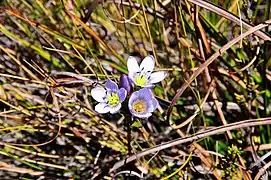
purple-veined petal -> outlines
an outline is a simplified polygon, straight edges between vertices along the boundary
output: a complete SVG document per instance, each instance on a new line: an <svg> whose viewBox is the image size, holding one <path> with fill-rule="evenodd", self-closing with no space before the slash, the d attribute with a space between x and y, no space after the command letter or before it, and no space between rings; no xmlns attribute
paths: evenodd
<svg viewBox="0 0 271 180"><path fill-rule="evenodd" d="M135 100L139 98L139 91L134 91L136 92L133 92L129 99L129 104L134 102Z"/></svg>
<svg viewBox="0 0 271 180"><path fill-rule="evenodd" d="M150 78L149 83L153 84L154 83L160 82L161 81L166 77L166 73L163 71L157 71L159 72L155 72L150 75Z"/></svg>
<svg viewBox="0 0 271 180"><path fill-rule="evenodd" d="M118 94L120 102L123 102L125 99L127 95L127 91L123 88L121 88L118 92Z"/></svg>
<svg viewBox="0 0 271 180"><path fill-rule="evenodd" d="M151 100L152 98L152 93L150 89L148 88L142 88L144 89L140 89L138 92L138 94L139 98L147 102Z"/></svg>
<svg viewBox="0 0 271 180"><path fill-rule="evenodd" d="M154 109L153 105L154 106L156 106L155 102L153 102L152 94L150 89L146 88L144 88L140 90L133 93L132 94L129 100L128 105L129 110L132 115L140 118L145 119L151 116ZM134 104L137 100L143 101L146 106L146 108L145 112L137 112L135 111L133 106Z"/></svg>
<svg viewBox="0 0 271 180"><path fill-rule="evenodd" d="M132 94L129 99L128 103L128 107L131 112L132 110L132 105L134 101L138 98L137 93L138 95L138 91L137 91L133 93Z"/></svg>
<svg viewBox="0 0 271 180"><path fill-rule="evenodd" d="M152 102L154 110L158 107L158 100L155 98L153 98Z"/></svg>
<svg viewBox="0 0 271 180"><path fill-rule="evenodd" d="M145 57L141 63L139 69L140 67L140 71L144 73L151 73L153 71L155 63L154 57L152 55L148 55L150 56Z"/></svg>
<svg viewBox="0 0 271 180"><path fill-rule="evenodd" d="M106 90L104 88L100 87L96 87L91 90L91 95L96 101L100 102L104 102L104 98L106 95Z"/></svg>
<svg viewBox="0 0 271 180"><path fill-rule="evenodd" d="M95 107L95 111L97 111L99 113L103 114L104 113L108 113L110 111L110 107L105 103L104 102L97 104Z"/></svg>
<svg viewBox="0 0 271 180"><path fill-rule="evenodd" d="M121 103L119 103L119 104L113 107L110 107L110 113L113 114L117 113L120 109L121 107Z"/></svg>
<svg viewBox="0 0 271 180"><path fill-rule="evenodd" d="M132 93L129 99L128 104L129 111L133 114L134 110L133 109L133 104L136 100L140 98L140 94L139 91L136 91Z"/></svg>
<svg viewBox="0 0 271 180"><path fill-rule="evenodd" d="M148 109L149 107L148 111L150 112L153 112L157 107L158 106L158 102L156 98L153 98L149 104L149 105Z"/></svg>
<svg viewBox="0 0 271 180"><path fill-rule="evenodd" d="M127 61L127 65L129 73L129 78L131 74L132 76L135 72L139 72L140 68L139 70L139 66L138 63L135 57L129 56Z"/></svg>
<svg viewBox="0 0 271 180"><path fill-rule="evenodd" d="M134 113L133 115L139 118L145 119L149 118L152 114L152 113L147 112L149 113L137 114L139 113Z"/></svg>
<svg viewBox="0 0 271 180"><path fill-rule="evenodd" d="M109 79L108 79L105 84L105 85L107 89L108 90L113 91L117 91L119 89L117 84L113 81Z"/></svg>

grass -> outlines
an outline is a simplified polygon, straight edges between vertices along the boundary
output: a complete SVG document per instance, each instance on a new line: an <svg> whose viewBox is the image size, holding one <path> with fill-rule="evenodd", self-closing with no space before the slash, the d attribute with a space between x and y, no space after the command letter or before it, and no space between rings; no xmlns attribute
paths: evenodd
<svg viewBox="0 0 271 180"><path fill-rule="evenodd" d="M0 1L0 164L0 175L1 179L86 179L185 179L258 179L270 176L271 123L270 114L271 93L270 88L271 75L270 68L270 36L268 27L270 23L270 1L245 1L235 0L217 1L187 0L183 1L137 0L122 1L76 0L46 1L36 0ZM108 78L118 82L121 75L128 73L126 64L129 56L134 56L141 60L151 53L155 59L155 71L163 70L167 72L167 78L152 89L159 102L159 107L148 120L133 118L128 114L123 113L111 114L98 114L93 108L97 104L89 92L98 84L103 85Z"/></svg>

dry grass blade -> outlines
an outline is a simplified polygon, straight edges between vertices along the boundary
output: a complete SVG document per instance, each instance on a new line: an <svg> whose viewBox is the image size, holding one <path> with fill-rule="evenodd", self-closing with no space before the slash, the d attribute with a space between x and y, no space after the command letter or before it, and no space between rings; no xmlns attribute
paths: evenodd
<svg viewBox="0 0 271 180"><path fill-rule="evenodd" d="M207 130L206 131L197 133L193 135L188 136L184 138L181 138L170 141L153 147L126 158L114 164L114 165L110 170L110 172L112 172L123 166L126 163L128 163L136 159L161 150L177 145L189 142L198 140L203 138L206 137L225 132L231 130L243 128L263 125L267 125L271 124L271 118L269 117L270 118L251 119L225 125Z"/></svg>
<svg viewBox="0 0 271 180"><path fill-rule="evenodd" d="M7 171L19 173L24 174L29 174L35 176L40 176L44 174L44 172L40 171L35 171L31 169L23 168L14 167L10 165L3 162L0 162L0 170L3 171Z"/></svg>
<svg viewBox="0 0 271 180"><path fill-rule="evenodd" d="M261 170L256 168L269 162L271 137L271 90L270 55L271 51L270 34L267 33L271 20L264 23L270 16L271 0L263 1L252 1L228 0L224 1L194 0L177 1L163 0L142 0L134 1L112 0L60 0L43 1L39 0L11 0L0 2L0 163L0 179L33 179L37 178L50 179L121 179L131 176L147 179L198 179L204 177L208 179L240 179L249 180L271 172L268 164ZM148 102L132 101L142 87L135 85L141 83L155 83L150 95L152 100ZM131 118L134 113L130 108L140 111L150 111L148 119ZM139 66L140 72L130 73L138 69L135 61L131 60L133 66L126 67L128 56L134 56ZM118 112L98 113L102 108L113 108ZM107 79L114 81L117 85L111 93ZM150 58L143 59L150 54L155 57L155 63L151 63ZM124 95L123 86L129 86L126 97L119 97ZM256 130L252 133L248 132L250 125ZM133 84L125 75L135 78ZM258 153L259 160L251 158ZM143 95L145 100L151 99Z"/></svg>
<svg viewBox="0 0 271 180"><path fill-rule="evenodd" d="M260 178L262 177L265 172L266 174L266 170L271 166L271 161L270 161L261 168L260 169L258 173L256 174L255 179L256 180L262 179ZM268 174L267 177L263 178L264 179L268 178Z"/></svg>
<svg viewBox="0 0 271 180"><path fill-rule="evenodd" d="M211 3L204 0L187 0L190 2L204 8L205 9L207 9L230 20L231 21L232 21L239 25L240 23L240 18L235 15L225 10L220 7L216 6ZM271 39L271 37L263 32L261 31L256 31L255 34L264 40L266 40L270 41ZM243 20L242 21L242 25L247 29L252 28L253 26Z"/></svg>
<svg viewBox="0 0 271 180"><path fill-rule="evenodd" d="M55 31L44 25L24 17L18 12L14 10L6 9L5 8L5 12L12 16L16 17L28 23L33 26L38 28L47 33L60 38L64 41L69 44L71 44L77 48L77 49L84 50L85 48L72 41L71 39L63 35L56 31Z"/></svg>
<svg viewBox="0 0 271 180"><path fill-rule="evenodd" d="M268 26L271 22L271 20L270 20L258 25L250 29L241 35L235 38L226 44L215 53L200 66L197 70L191 77L188 81L187 79L187 83L183 84L181 88L179 88L170 105L168 108L167 115L167 119L169 122L170 115L173 107L177 102L179 98L191 82L195 80L197 76L201 74L204 70L206 68L214 61L215 61L218 56L219 56L232 46L239 42L240 40L253 33Z"/></svg>

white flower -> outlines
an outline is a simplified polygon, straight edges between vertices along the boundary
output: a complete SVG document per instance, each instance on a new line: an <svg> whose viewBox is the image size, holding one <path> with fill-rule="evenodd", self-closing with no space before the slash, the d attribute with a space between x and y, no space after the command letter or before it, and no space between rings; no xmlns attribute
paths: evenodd
<svg viewBox="0 0 271 180"><path fill-rule="evenodd" d="M127 93L125 89L123 88L121 88L119 89L116 83L109 79L106 83L105 86L107 88L99 87L101 86L96 87L91 90L91 94L94 99L99 102L95 107L95 111L96 111L99 113L106 113L111 112L109 113L113 114L119 111L121 107L121 103L125 100Z"/></svg>
<svg viewBox="0 0 271 180"><path fill-rule="evenodd" d="M154 83L157 83L161 81L165 78L166 74L164 71L160 71L152 73L154 69L154 63L155 65L154 58L152 55L148 55L150 56L145 57L139 66L135 58L131 56L129 57L127 61L127 65L129 73L128 75L131 80L138 86L145 87L152 87Z"/></svg>

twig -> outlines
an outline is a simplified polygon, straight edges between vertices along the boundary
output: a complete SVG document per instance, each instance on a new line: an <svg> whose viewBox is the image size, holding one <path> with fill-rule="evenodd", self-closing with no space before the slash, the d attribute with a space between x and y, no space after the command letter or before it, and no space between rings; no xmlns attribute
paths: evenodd
<svg viewBox="0 0 271 180"><path fill-rule="evenodd" d="M271 161L270 161L265 165L263 165L265 166L261 168L255 177L255 180L259 180L260 178L266 171L271 165Z"/></svg>
<svg viewBox="0 0 271 180"><path fill-rule="evenodd" d="M246 120L233 123L210 129L203 132L197 133L184 138L180 138L155 146L144 151L138 153L118 162L111 168L109 172L112 172L116 170L124 165L124 162L128 163L136 159L155 152L160 151L167 148L189 142L198 140L203 138L206 137L225 132L231 130L243 128L248 127L263 125L271 124L271 117L267 117L269 118L263 118Z"/></svg>
<svg viewBox="0 0 271 180"><path fill-rule="evenodd" d="M235 44L245 37L259 30L268 26L271 22L271 20L269 20L267 21L252 28L251 28L247 31L241 35L240 35L236 38L235 38L226 44L215 53L200 66L197 70L191 77L188 81L187 79L187 83L183 84L181 88L179 89L178 90L171 103L168 109L167 115L167 119L169 122L170 115L173 107L177 102L179 98L191 82L202 72L206 68L214 61L215 61L217 57L218 57L228 49Z"/></svg>

